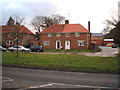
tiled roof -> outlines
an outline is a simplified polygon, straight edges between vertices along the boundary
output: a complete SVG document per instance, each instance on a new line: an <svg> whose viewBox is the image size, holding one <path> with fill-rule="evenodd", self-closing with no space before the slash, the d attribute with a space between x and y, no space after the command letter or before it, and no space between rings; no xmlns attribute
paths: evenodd
<svg viewBox="0 0 120 90"><path fill-rule="evenodd" d="M11 25L6 25L4 26L0 26L1 29L2 27L2 33L16 33L17 31L17 29L15 29L19 27L17 26L13 25L15 26ZM25 27L26 26L21 25L20 28L21 29L17 32L22 33L33 34L30 30Z"/></svg>
<svg viewBox="0 0 120 90"><path fill-rule="evenodd" d="M103 36L103 33L92 33L91 37L92 36Z"/></svg>
<svg viewBox="0 0 120 90"><path fill-rule="evenodd" d="M90 32L88 30L81 25L79 24L57 24L53 25L42 31L41 33L73 33L78 32L79 33L83 33Z"/></svg>

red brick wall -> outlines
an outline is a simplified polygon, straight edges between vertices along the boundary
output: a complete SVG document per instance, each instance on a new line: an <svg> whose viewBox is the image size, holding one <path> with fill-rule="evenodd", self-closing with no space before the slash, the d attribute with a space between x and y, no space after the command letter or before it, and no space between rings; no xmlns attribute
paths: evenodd
<svg viewBox="0 0 120 90"><path fill-rule="evenodd" d="M82 33L81 32L80 37L75 37L75 34L73 33L69 35L71 36L70 37L66 37L65 34L61 34L61 36L60 37L56 37L56 34L52 34L52 37L48 37L48 34L41 34L40 38L40 42L42 46L44 46L44 48L49 49L56 49L56 41L59 40L61 41L61 45L63 48L64 50L65 48L65 42L66 40L70 40L70 49L88 49L88 42L89 40L88 40L87 41L87 37L88 35L88 39L90 38L89 37L89 35L84 33ZM85 40L85 46L78 46L78 44L77 40ZM49 41L49 46L45 46L43 44L44 41Z"/></svg>
<svg viewBox="0 0 120 90"><path fill-rule="evenodd" d="M104 45L103 44L103 38L105 37L101 36L92 36L91 39L91 41L95 42L100 46Z"/></svg>
<svg viewBox="0 0 120 90"><path fill-rule="evenodd" d="M16 34L12 33L12 36L10 38L7 33L3 33L5 34L2 34L2 45L7 46L5 47L9 47L15 45L16 45L16 40L15 42ZM31 45L31 40L34 40L35 39L33 34L28 34L30 35L26 34L20 34L18 35L19 39L19 45L27 45L29 41L30 43ZM7 40L13 40L14 42L14 44L12 45L8 45L10 46L6 45Z"/></svg>

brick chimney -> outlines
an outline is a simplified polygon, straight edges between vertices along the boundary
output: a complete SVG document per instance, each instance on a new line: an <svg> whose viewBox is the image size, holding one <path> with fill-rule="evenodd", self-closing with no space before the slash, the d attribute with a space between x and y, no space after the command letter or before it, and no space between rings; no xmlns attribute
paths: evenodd
<svg viewBox="0 0 120 90"><path fill-rule="evenodd" d="M90 21L88 21L88 29L90 33Z"/></svg>
<svg viewBox="0 0 120 90"><path fill-rule="evenodd" d="M69 20L65 20L65 24L69 24Z"/></svg>
<svg viewBox="0 0 120 90"><path fill-rule="evenodd" d="M90 21L88 21L88 25L89 35L89 49L91 49L90 45L91 47L91 35L92 33L90 31Z"/></svg>

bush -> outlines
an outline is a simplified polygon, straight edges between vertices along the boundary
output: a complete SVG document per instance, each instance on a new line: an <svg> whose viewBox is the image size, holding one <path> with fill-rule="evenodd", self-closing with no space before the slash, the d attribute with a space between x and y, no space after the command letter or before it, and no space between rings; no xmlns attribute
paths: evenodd
<svg viewBox="0 0 120 90"><path fill-rule="evenodd" d="M90 47L90 51L91 50L94 52L100 52L102 49L98 47L99 46L95 43L91 43Z"/></svg>

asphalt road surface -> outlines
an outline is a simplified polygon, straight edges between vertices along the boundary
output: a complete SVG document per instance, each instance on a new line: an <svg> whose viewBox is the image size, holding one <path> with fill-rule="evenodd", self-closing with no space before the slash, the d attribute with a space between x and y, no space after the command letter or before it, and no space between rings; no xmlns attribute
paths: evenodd
<svg viewBox="0 0 120 90"><path fill-rule="evenodd" d="M6 88L14 88L11 90L14 90L16 87L16 90L20 90L36 88L88 88L91 90L99 90L103 89L108 90L118 90L118 75L116 74L109 74L91 73L74 72L58 71L45 70L31 69L24 68L8 67L3 67L2 70L2 88L4 88L3 90ZM79 89L81 90L83 89Z"/></svg>

